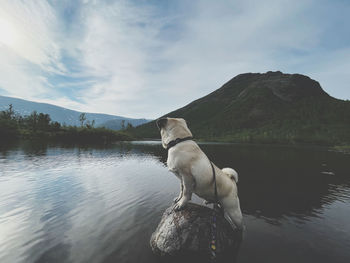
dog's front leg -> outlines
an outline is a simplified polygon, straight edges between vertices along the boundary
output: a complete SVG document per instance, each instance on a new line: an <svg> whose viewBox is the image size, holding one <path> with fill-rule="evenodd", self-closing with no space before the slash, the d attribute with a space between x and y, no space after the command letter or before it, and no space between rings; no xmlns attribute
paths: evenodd
<svg viewBox="0 0 350 263"><path fill-rule="evenodd" d="M175 210L179 210L183 208L188 202L191 199L194 188L195 183L193 178L192 175L189 175L185 174L183 175L182 176L182 186L183 184L182 196L175 205L174 208Z"/></svg>
<svg viewBox="0 0 350 263"><path fill-rule="evenodd" d="M182 198L183 194L183 187L184 189L182 177L180 177L180 182L181 180L180 187L180 191L179 196L174 199L174 203L176 203Z"/></svg>

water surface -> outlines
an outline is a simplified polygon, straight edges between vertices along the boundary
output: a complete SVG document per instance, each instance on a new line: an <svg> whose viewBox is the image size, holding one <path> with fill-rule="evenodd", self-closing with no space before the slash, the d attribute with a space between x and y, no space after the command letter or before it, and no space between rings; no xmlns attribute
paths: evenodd
<svg viewBox="0 0 350 263"><path fill-rule="evenodd" d="M179 180L166 169L166 153L157 142L135 142L131 143L119 143L109 147L72 147L27 143L0 147L0 262L157 262L149 247L149 238L156 227L164 210L169 206L179 190ZM219 167L232 167L239 172L239 192L246 230L236 262L350 262L350 155L328 151L324 148L306 147L264 146L229 144L201 144L200 146ZM199 198L194 198L194 202L200 202Z"/></svg>

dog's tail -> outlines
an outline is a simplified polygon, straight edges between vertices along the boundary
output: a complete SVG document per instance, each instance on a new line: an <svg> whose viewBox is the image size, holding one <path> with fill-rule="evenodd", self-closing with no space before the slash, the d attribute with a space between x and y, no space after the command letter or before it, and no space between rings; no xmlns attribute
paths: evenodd
<svg viewBox="0 0 350 263"><path fill-rule="evenodd" d="M230 168L223 168L222 170L224 174L225 174L232 180L234 180L237 184L238 182L238 174L234 169Z"/></svg>

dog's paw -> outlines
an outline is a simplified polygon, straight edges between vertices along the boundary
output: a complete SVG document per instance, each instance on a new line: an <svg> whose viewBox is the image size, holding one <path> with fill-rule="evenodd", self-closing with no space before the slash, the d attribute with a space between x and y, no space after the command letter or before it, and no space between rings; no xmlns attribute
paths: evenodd
<svg viewBox="0 0 350 263"><path fill-rule="evenodd" d="M186 203L181 201L180 199L174 206L174 210L177 211L182 210L186 205Z"/></svg>
<svg viewBox="0 0 350 263"><path fill-rule="evenodd" d="M178 211L182 210L184 206L182 206L176 203L174 207L175 212L176 211Z"/></svg>

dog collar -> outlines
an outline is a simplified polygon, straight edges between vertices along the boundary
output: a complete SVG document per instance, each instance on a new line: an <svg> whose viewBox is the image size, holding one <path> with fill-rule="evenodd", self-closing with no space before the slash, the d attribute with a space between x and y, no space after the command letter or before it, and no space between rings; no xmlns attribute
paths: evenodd
<svg viewBox="0 0 350 263"><path fill-rule="evenodd" d="M190 136L188 137L182 138L178 138L169 142L167 145L167 150L168 150L172 147L176 145L181 142L189 140L191 140L194 138Z"/></svg>

